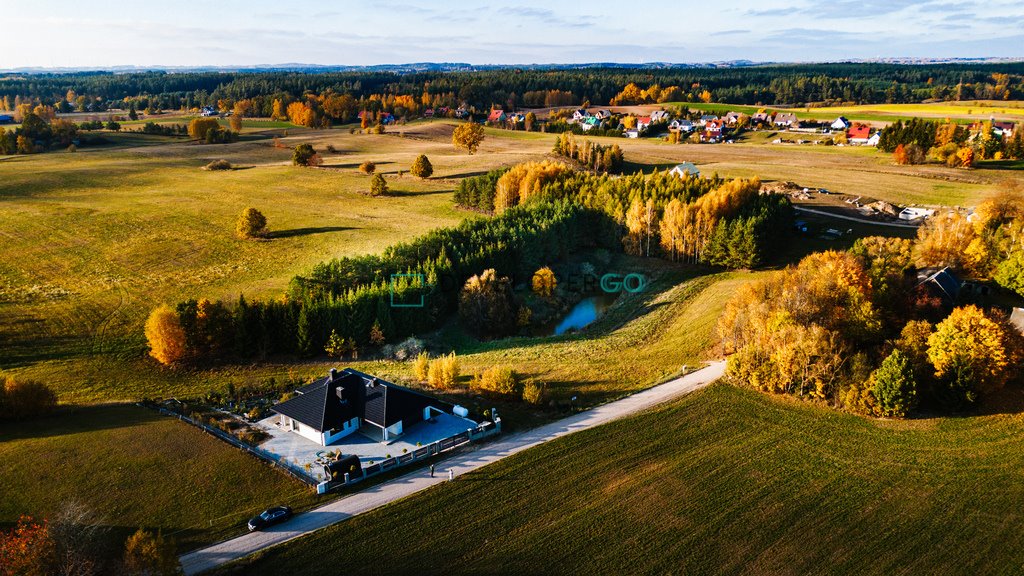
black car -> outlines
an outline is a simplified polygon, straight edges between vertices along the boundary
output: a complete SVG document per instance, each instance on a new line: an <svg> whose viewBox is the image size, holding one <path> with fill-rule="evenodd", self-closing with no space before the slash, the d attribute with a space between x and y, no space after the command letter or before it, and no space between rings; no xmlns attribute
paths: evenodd
<svg viewBox="0 0 1024 576"><path fill-rule="evenodd" d="M290 518L293 514L292 509L286 506L277 506L268 509L248 521L248 527L249 531L254 531L263 529L275 524L282 522Z"/></svg>

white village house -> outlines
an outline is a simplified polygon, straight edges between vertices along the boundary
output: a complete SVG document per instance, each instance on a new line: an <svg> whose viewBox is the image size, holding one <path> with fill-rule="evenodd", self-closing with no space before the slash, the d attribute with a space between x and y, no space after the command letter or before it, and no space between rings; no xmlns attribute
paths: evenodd
<svg viewBox="0 0 1024 576"><path fill-rule="evenodd" d="M696 165L690 162L684 162L673 167L668 173L679 178L692 177L696 178L700 176L700 172Z"/></svg>

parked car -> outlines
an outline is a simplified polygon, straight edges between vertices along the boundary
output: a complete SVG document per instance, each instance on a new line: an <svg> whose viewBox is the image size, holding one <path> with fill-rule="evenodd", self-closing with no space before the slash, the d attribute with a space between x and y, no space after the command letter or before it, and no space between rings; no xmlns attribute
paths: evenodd
<svg viewBox="0 0 1024 576"><path fill-rule="evenodd" d="M283 522L292 517L293 513L291 508L287 506L277 506L268 509L248 521L248 528L250 532L263 529L278 523Z"/></svg>

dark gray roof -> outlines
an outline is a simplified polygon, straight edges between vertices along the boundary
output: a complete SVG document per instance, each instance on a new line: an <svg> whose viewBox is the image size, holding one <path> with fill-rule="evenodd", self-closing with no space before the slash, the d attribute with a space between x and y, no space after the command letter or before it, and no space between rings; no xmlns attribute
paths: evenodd
<svg viewBox="0 0 1024 576"><path fill-rule="evenodd" d="M400 421L418 421L422 416L423 409L429 405L444 407L447 403L439 401L429 396L349 368L320 379L298 389L296 396L272 407L273 411L292 418L319 431L335 429L348 419L357 416L368 422L383 427L389 427Z"/></svg>
<svg viewBox="0 0 1024 576"><path fill-rule="evenodd" d="M947 267L942 269L928 268L918 270L918 286L925 285L939 292L950 304L955 303L961 287L961 282L953 272Z"/></svg>

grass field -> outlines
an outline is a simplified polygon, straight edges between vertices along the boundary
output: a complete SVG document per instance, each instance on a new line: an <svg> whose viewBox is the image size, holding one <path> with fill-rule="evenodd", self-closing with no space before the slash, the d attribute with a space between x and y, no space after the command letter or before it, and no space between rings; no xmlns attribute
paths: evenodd
<svg viewBox="0 0 1024 576"><path fill-rule="evenodd" d="M1015 574L1024 561L1024 544L1018 536L1024 525L1018 504L1024 499L1024 443L1020 414L896 422L869 420L721 384L653 412L569 436L519 454L428 491L274 549L217 574L302 573L333 566L353 574L737 574Z"/></svg>
<svg viewBox="0 0 1024 576"><path fill-rule="evenodd" d="M712 103L671 103L697 110L721 110L725 109L752 114L763 108L770 110L783 110L795 113L799 119L818 120L833 120L841 115L851 120L870 122L892 122L898 119L920 118L937 119L948 118L959 121L977 121L990 119L1018 121L1024 120L1024 103L1015 101L1006 102L998 101L965 101L959 102L918 103L904 104L874 104L813 108L780 108Z"/></svg>
<svg viewBox="0 0 1024 576"><path fill-rule="evenodd" d="M149 410L127 405L105 405L80 408L48 418L20 424L3 424L0 431L0 484L3 488L0 503L0 529L13 524L22 513L49 518L66 502L80 502L99 514L112 531L111 539L117 546L140 525L172 536L183 550L238 532L245 520L268 506L284 502L300 508L311 505L316 498L310 487L195 428Z"/></svg>
<svg viewBox="0 0 1024 576"><path fill-rule="evenodd" d="M63 401L88 402L201 392L229 380L304 369L280 366L252 371L240 366L180 374L157 370L146 357L140 329L146 314L156 304L195 296L235 300L240 293L262 298L281 294L290 278L326 258L379 251L390 244L460 220L469 214L453 208L450 193L460 179L497 167L549 156L554 135L491 130L477 155L458 154L450 145L451 121L433 121L395 127L384 135L352 135L346 130L289 130L282 150L256 135L232 145L203 145L138 134L113 134L114 144L73 154L58 152L0 159L0 337L0 369L42 379L62 378L59 393ZM670 145L654 138L637 141L598 139L622 145L628 160L645 171L695 160L704 173L782 180L900 203L970 205L1016 174L1013 165L965 172L934 166L894 166L888 157L867 149L771 146L757 143L726 145ZM275 236L267 242L243 242L232 236L236 214L250 204L264 210ZM322 151L331 143L339 153L324 153L324 168L305 169L289 166L291 145L309 141ZM356 169L363 160L375 161L395 194L373 199L363 194L369 180ZM426 182L404 174L418 153L429 154L436 174ZM240 168L229 172L204 172L199 167L216 158L225 158ZM500 351L524 361L537 345Z"/></svg>

